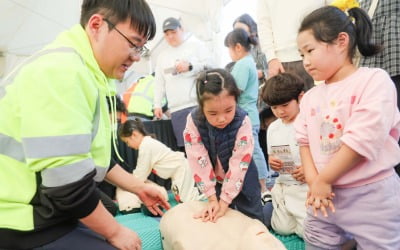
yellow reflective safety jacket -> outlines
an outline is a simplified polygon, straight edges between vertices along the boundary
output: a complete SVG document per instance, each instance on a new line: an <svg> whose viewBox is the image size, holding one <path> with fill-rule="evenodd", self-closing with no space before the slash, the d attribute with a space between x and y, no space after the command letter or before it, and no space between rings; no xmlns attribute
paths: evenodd
<svg viewBox="0 0 400 250"><path fill-rule="evenodd" d="M96 182L103 179L109 166L111 150L111 125L105 96L115 94L115 87L100 69L94 57L86 31L78 24L69 30L59 35L54 42L30 58L6 77L0 89L0 248L30 248L50 242L73 229L80 218L89 215L98 204L99 198L95 190Z"/></svg>

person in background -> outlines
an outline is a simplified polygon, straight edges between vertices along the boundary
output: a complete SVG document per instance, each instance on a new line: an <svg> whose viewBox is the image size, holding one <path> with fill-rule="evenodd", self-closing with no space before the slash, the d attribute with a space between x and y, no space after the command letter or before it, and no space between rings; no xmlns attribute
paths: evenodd
<svg viewBox="0 0 400 250"><path fill-rule="evenodd" d="M152 173L164 179L171 179L172 182L171 189L177 202L186 202L192 200L200 200L201 198L199 191L195 186L192 172L185 157L183 152L175 152L159 141L151 137L146 131L143 124L137 117L135 120L129 120L122 124L118 131L120 137L129 147L138 151L137 163L132 174L141 180L146 181L150 174ZM117 189L117 194L120 210L129 210L135 206L140 205L140 201L137 196L121 189Z"/></svg>
<svg viewBox="0 0 400 250"><path fill-rule="evenodd" d="M400 249L400 209L400 178L396 174L393 167L400 162L400 149L398 143L400 132L400 115L396 102L396 94L395 87L387 72L378 68L358 68L353 63L353 58L357 48L363 56L370 56L380 52L381 46L371 43L372 30L370 18L361 8L350 6L345 12L336 7L328 6L316 10L304 18L301 24L297 40L305 69L315 80L323 82L306 93L301 100L299 113L294 123L296 137L300 147L301 160L309 190L307 201L309 207L304 224L304 237L307 249L339 249L349 235L353 236L359 249Z"/></svg>
<svg viewBox="0 0 400 250"><path fill-rule="evenodd" d="M114 201L115 197L115 192L116 188L115 185L104 180L98 184L98 186L100 193L100 198L106 208L111 214L115 216L118 211L118 207ZM121 122L121 118L126 115L126 110L125 106L120 97L118 95L111 97L106 97L109 113L111 117L113 107L110 105L115 105L117 119L117 123L113 129L117 129L117 127ZM125 163L117 154L115 147L111 147L111 158L110 162L109 169L111 169L117 164L121 166Z"/></svg>
<svg viewBox="0 0 400 250"><path fill-rule="evenodd" d="M257 71L257 75L259 80L260 85L265 82L262 80L264 80L267 74L267 67L268 69L267 60L265 55L261 50L261 46L260 48L259 43L257 25L253 18L248 14L243 14L234 20L233 27L234 29L239 28L241 28L245 30L253 39L256 43L256 44L251 46L251 54L256 64Z"/></svg>
<svg viewBox="0 0 400 250"><path fill-rule="evenodd" d="M362 57L360 61L361 66L381 68L387 71L395 84L397 92L397 104L400 109L400 65L400 31L399 33L400 25L399 19L400 0L379 0L372 18L373 31L372 36L372 40L377 44L381 44L383 48L381 52L369 57ZM373 1L371 0L364 0L360 2L362 8L366 11L368 11Z"/></svg>
<svg viewBox="0 0 400 250"><path fill-rule="evenodd" d="M166 19L163 23L162 29L164 33L164 37L169 46L159 55L157 59L154 92L154 114L156 118L161 119L163 114L162 107L162 100L166 97L171 114L171 121L178 147L184 150L184 144L182 134L187 116L196 104L196 98L194 82L196 74L210 65L210 60L211 56L204 45L194 37L185 32L178 19L171 17Z"/></svg>
<svg viewBox="0 0 400 250"><path fill-rule="evenodd" d="M146 42L155 36L155 20L150 8L145 0L83 0L80 23L62 33L51 43L17 68L5 79L0 92L0 145L0 180L1 184L0 201L0 249L141 249L141 240L135 232L119 224L105 208L100 201L96 183L101 182L104 178L117 185L138 195L154 214L162 214L161 207L168 209L169 205L159 192L117 166L109 170L113 124L110 120L106 98L116 93L113 79L122 79L125 72L133 63L139 60ZM114 109L111 121L116 122Z"/></svg>
<svg viewBox="0 0 400 250"><path fill-rule="evenodd" d="M283 235L296 234L303 239L303 225L306 214L305 200L306 202L308 188L304 176L304 169L301 163L299 149L295 136L295 130L293 126L294 121L299 112L299 103L304 93L304 82L298 77L290 73L282 73L268 79L262 93L262 97L266 104L270 106L273 113L278 119L271 123L268 129L267 136L269 166L279 174L272 189L272 199L273 211L271 221L272 228L278 233Z"/></svg>
<svg viewBox="0 0 400 250"><path fill-rule="evenodd" d="M252 158L254 143L251 121L245 111L238 106L240 90L237 86L233 77L227 71L220 69L212 69L200 73L196 81L197 97L199 106L188 115L184 132L185 146L189 164L193 171L195 183L199 189L208 199L207 207L194 217L206 222L208 221L215 222L226 213L229 207L236 209L248 216L264 222L260 193L260 185L258 181L257 169Z"/></svg>
<svg viewBox="0 0 400 250"><path fill-rule="evenodd" d="M372 39L375 43L383 45L383 50L379 53L373 56L367 57L363 57L359 60L361 66L382 68L388 72L392 80L395 84L397 93L397 105L400 110L400 30L399 12L400 8L400 0L379 0L372 18L373 32ZM371 0L363 0L360 4L365 11L368 11L373 1ZM400 163L395 168L398 175L400 176Z"/></svg>
<svg viewBox="0 0 400 250"><path fill-rule="evenodd" d="M259 143L267 163L268 163L267 138L267 134L268 128L271 123L277 119L277 118L273 113L270 107L266 107L261 110L259 114L260 122ZM268 170L270 177L277 177L279 173L277 173L270 169L271 168L267 165ZM267 189L268 187L268 182L267 184ZM261 93L262 95L262 90Z"/></svg>
<svg viewBox="0 0 400 250"><path fill-rule="evenodd" d="M127 108L128 118L133 119L136 117L138 117L144 120L153 120L154 114L153 114L154 80L154 74L149 74L149 75L141 77L129 88L127 90L123 95L124 103Z"/></svg>
<svg viewBox="0 0 400 250"><path fill-rule="evenodd" d="M272 77L283 72L292 72L296 74L305 81L306 85L305 90L311 89L314 85L314 81L310 75L305 71L298 50L296 42L297 33L299 25L303 17L312 11L329 3L331 0L304 0L300 1L294 0L282 0L276 1L262 0L258 0L257 19L260 43L261 49L265 54L268 61L268 77Z"/></svg>
<svg viewBox="0 0 400 250"><path fill-rule="evenodd" d="M268 175L266 160L259 144L258 135L260 126L259 115L257 107L258 91L258 87L257 72L254 61L250 53L251 45L257 43L248 34L245 30L239 28L228 33L225 39L225 46L228 47L231 58L235 63L231 72L231 73L234 78L237 85L241 91L238 102L238 105L247 112L251 120L254 142L254 146L253 159L258 170L259 180L261 187L261 195L264 204L271 200L270 192L267 188L266 183Z"/></svg>

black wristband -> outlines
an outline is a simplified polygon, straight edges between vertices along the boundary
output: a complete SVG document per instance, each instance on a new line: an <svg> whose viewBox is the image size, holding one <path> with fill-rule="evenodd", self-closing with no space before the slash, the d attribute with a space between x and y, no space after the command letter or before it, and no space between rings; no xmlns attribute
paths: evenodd
<svg viewBox="0 0 400 250"><path fill-rule="evenodd" d="M189 62L188 70L191 71L193 70L193 65L190 63Z"/></svg>

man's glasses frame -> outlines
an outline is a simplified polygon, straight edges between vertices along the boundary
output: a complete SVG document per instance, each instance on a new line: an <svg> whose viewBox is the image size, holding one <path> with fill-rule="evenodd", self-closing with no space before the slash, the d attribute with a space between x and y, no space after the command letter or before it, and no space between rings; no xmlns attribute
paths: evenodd
<svg viewBox="0 0 400 250"><path fill-rule="evenodd" d="M111 29L113 29L119 33L131 46L132 53L135 55L139 55L142 56L146 54L149 50L146 46L140 47L135 44L125 35L118 29L117 30L116 25L107 19L105 18L102 19L108 24Z"/></svg>

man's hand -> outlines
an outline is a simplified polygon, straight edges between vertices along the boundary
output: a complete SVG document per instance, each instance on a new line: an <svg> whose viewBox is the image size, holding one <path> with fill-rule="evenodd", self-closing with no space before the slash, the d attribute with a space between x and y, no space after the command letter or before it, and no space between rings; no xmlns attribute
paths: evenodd
<svg viewBox="0 0 400 250"><path fill-rule="evenodd" d="M162 109L160 108L155 108L153 112L154 112L154 116L158 119L161 119L163 114Z"/></svg>
<svg viewBox="0 0 400 250"><path fill-rule="evenodd" d="M190 71L190 63L188 61L180 60L176 62L175 67L177 73L184 73Z"/></svg>
<svg viewBox="0 0 400 250"><path fill-rule="evenodd" d="M116 232L108 238L107 239L108 242L112 245L118 249L127 250L141 250L142 243L138 235L134 232L127 228L123 226L120 226Z"/></svg>
<svg viewBox="0 0 400 250"><path fill-rule="evenodd" d="M271 60L268 63L268 78L270 78L281 73L285 72L284 68L281 62L276 58Z"/></svg>
<svg viewBox="0 0 400 250"><path fill-rule="evenodd" d="M257 70L257 75L259 80L261 80L265 78L265 76L263 70Z"/></svg>
<svg viewBox="0 0 400 250"><path fill-rule="evenodd" d="M145 206L146 206L153 215L163 215L163 211L161 210L162 208L166 210L167 210L171 207L160 191L150 184L145 183L145 184L140 187L136 192L136 193Z"/></svg>
<svg viewBox="0 0 400 250"><path fill-rule="evenodd" d="M156 187L141 180L134 176L133 174L129 173L117 164L106 174L106 179L115 185L129 192L135 193L139 197L143 203L149 210L152 214L157 215L163 215L161 208L167 209L171 208L169 204L166 200L163 195Z"/></svg>

